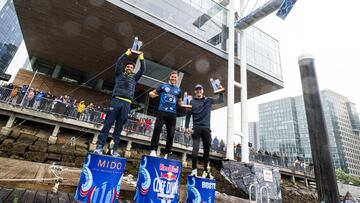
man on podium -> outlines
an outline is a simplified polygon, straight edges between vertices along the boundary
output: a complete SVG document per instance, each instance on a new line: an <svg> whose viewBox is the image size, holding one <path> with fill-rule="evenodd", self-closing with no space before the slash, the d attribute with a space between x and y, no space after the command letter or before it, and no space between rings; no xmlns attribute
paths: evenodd
<svg viewBox="0 0 360 203"><path fill-rule="evenodd" d="M159 142L160 134L162 130L163 124L165 124L167 132L165 154L164 158L168 158L168 156L171 152L175 130L176 124L176 119L177 105L182 106L181 92L180 88L176 86L176 84L178 77L178 73L175 71L171 71L169 78L169 83L164 84L160 84L154 91L149 92L149 96L152 98L160 97L160 102L158 108L158 114L156 120L151 142L151 151L150 156L157 156L156 152Z"/></svg>
<svg viewBox="0 0 360 203"><path fill-rule="evenodd" d="M197 176L197 166L200 138L203 142L204 151L203 155L204 165L204 171L202 175L203 178L214 178L211 174L211 170L209 162L209 154L211 143L211 138L210 119L212 104L219 104L223 102L223 93L221 92L219 93L219 97L216 99L204 96L204 92L203 87L200 83L195 86L195 97L191 100L190 105L193 107L187 111L185 123L185 136L190 136L191 133L189 127L190 119L192 115L193 121L193 130L192 137L193 141L192 162L192 171L190 176Z"/></svg>
<svg viewBox="0 0 360 203"><path fill-rule="evenodd" d="M145 70L144 56L142 52L139 52L138 58L140 62L140 68L138 72L134 74L135 64L131 61L127 61L132 52L129 48L125 53L121 55L117 61L115 75L116 75L115 84L112 94L112 98L106 116L103 127L98 138L97 145L94 153L101 154L103 153L103 148L105 144L110 130L115 121L115 126L113 134L113 138L114 142L112 156L119 157L118 148L122 129L127 120L131 105L134 95L136 85L139 80L143 74Z"/></svg>

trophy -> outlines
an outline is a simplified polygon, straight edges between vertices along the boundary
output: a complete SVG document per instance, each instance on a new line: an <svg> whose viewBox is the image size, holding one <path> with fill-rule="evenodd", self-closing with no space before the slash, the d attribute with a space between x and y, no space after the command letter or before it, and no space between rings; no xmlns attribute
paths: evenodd
<svg viewBox="0 0 360 203"><path fill-rule="evenodd" d="M192 99L192 96L187 94L187 92L185 92L183 98L183 103L182 107L187 108L192 108L192 105L191 107L190 103Z"/></svg>
<svg viewBox="0 0 360 203"><path fill-rule="evenodd" d="M138 55L140 55L141 52L140 51L141 46L143 45L142 41L139 41L138 37L135 37L133 43L131 50L132 53Z"/></svg>
<svg viewBox="0 0 360 203"><path fill-rule="evenodd" d="M226 90L221 86L220 81L219 79L214 80L213 78L210 78L210 81L214 91L214 94L217 94L222 92Z"/></svg>

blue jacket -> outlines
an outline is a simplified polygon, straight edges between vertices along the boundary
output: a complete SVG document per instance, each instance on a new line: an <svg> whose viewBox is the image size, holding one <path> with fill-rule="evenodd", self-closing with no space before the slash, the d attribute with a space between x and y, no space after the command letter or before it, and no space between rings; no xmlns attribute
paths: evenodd
<svg viewBox="0 0 360 203"><path fill-rule="evenodd" d="M116 66L116 74L115 85L112 94L113 97L117 96L129 99L132 101L134 96L136 84L143 74L145 70L145 64L143 59L140 59L140 66L141 64L139 71L135 74L125 75L124 72L124 63L128 56L126 54L122 54L117 61Z"/></svg>
<svg viewBox="0 0 360 203"><path fill-rule="evenodd" d="M42 99L45 95L45 93L41 92L39 92L35 97L35 101L41 101Z"/></svg>
<svg viewBox="0 0 360 203"><path fill-rule="evenodd" d="M223 102L223 95L224 94L220 93L218 98L217 99L206 97L200 98L202 99L195 98L191 100L190 105L192 105L192 107L190 111L186 113L185 128L189 128L189 126L191 115L193 118L193 127L198 127L209 128L210 130L210 116L211 112L212 104L218 104Z"/></svg>

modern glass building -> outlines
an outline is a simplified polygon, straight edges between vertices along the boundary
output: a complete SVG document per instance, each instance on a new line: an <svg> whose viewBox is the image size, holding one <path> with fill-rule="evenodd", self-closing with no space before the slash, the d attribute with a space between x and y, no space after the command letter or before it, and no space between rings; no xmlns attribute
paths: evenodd
<svg viewBox="0 0 360 203"><path fill-rule="evenodd" d="M253 148L257 150L259 149L259 146L260 142L259 144L258 129L258 122L249 122L248 127L248 132L249 130L248 136L249 134L249 142L252 143L252 148Z"/></svg>
<svg viewBox="0 0 360 203"><path fill-rule="evenodd" d="M154 116L157 112L157 101L149 98L147 92L161 83L167 82L168 74L173 70L177 70L180 75L179 85L183 91L193 93L193 86L197 83L203 84L206 95L212 96L212 88L208 78L219 78L223 84L227 84L227 70L228 20L229 11L226 7L229 1L223 0L140 0L75 1L64 4L60 1L32 1L14 0L15 6L33 69L49 77L65 82L84 86L92 90L107 93L109 97L101 100L109 99L114 82L114 75L111 67L119 55L131 45L135 36L144 42L143 50L145 54L147 70L137 86L135 97L132 108L142 113ZM247 53L248 99L282 88L283 84L278 41L256 27L249 27L247 34ZM72 91L69 96L82 100L95 100L91 94L81 94ZM235 80L240 81L240 59L236 55ZM240 91L235 90L235 101L240 102ZM219 109L227 104L213 106ZM26 81L21 78L14 81ZM57 94L64 94L71 91L61 93L53 92ZM239 47L237 40L235 45ZM182 116L181 111L178 116Z"/></svg>
<svg viewBox="0 0 360 203"><path fill-rule="evenodd" d="M4 0L0 2L0 74L5 72L19 47L23 39L17 16L14 5L13 0Z"/></svg>
<svg viewBox="0 0 360 203"><path fill-rule="evenodd" d="M262 104L259 104L259 129L258 129L260 141L260 148L267 151L272 152L276 152L284 157L288 157L290 161L294 161L300 153L299 147L300 145L300 139L298 126L297 121L297 117L294 99L289 97L290 98L286 98Z"/></svg>
<svg viewBox="0 0 360 203"><path fill-rule="evenodd" d="M301 95L296 97L291 97L278 100L259 105L259 134L261 141L261 147L267 150L279 152L287 156L291 156L293 161L298 156L304 159L307 164L311 163L312 159L310 142L303 98ZM353 175L360 176L360 139L358 127L359 119L355 104L350 102L346 97L330 90L321 90L321 100L325 118L326 126L330 144L330 150L332 155L334 167L339 168ZM285 147L282 151L280 146L287 145L289 138L295 145L295 150Z"/></svg>

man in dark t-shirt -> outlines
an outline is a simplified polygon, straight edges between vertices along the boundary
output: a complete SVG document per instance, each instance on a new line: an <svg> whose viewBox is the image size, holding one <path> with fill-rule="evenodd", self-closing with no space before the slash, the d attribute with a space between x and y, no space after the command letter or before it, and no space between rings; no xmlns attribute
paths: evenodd
<svg viewBox="0 0 360 203"><path fill-rule="evenodd" d="M158 108L159 111L156 120L151 142L151 151L150 156L157 156L156 151L158 146L160 134L163 126L165 123L167 133L166 142L165 154L165 158L167 158L168 154L171 153L171 149L172 147L176 124L176 118L177 104L181 106L182 105L181 92L180 88L176 86L178 75L176 71L170 72L169 83L165 84L161 84L154 90L149 93L149 97L153 98L160 97L160 102Z"/></svg>

